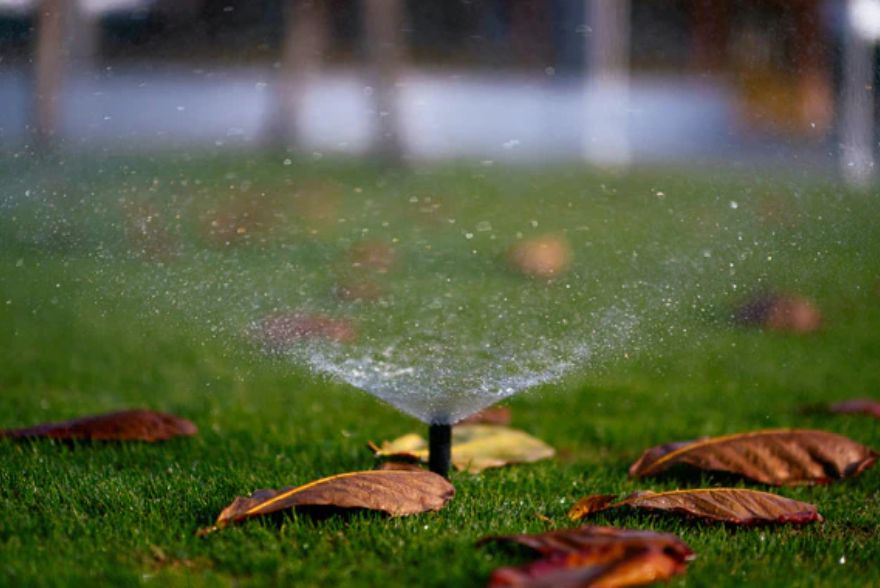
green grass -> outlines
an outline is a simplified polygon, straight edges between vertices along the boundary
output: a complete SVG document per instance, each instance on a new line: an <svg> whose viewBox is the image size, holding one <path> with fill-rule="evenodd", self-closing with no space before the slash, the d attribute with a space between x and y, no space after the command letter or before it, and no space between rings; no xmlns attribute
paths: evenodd
<svg viewBox="0 0 880 588"><path fill-rule="evenodd" d="M524 560L501 549L473 545L483 535L548 530L539 513L564 528L566 510L584 494L716 484L712 476L630 481L626 467L647 447L663 442L761 428L787 426L823 428L880 448L880 429L872 419L802 411L804 406L880 393L880 235L876 193L856 193L814 178L740 177L727 173L650 170L619 177L570 168L542 170L451 166L391 172L347 162L283 164L280 157L246 156L184 160L165 158L78 160L59 166L0 161L0 347L0 428L134 406L173 411L198 423L200 435L156 445L0 441L0 585L483 585L494 567ZM500 292L527 292L586 312L621 303L642 319L631 337L607 342L591 365L562 381L511 399L514 424L558 448L556 460L452 477L458 495L442 512L395 519L364 513L318 521L301 514L248 522L201 539L193 535L235 497L262 487L281 487L374 465L366 444L422 429L422 425L347 385L314 377L304 367L261 355L240 334L243 324L268 308L308 302L315 309L374 320L381 307L339 303L329 294L349 245L362 237L364 227L380 238L399 238L404 277L388 277L402 325L418 314L438 272L445 272L473 305ZM781 489L780 494L815 503L827 520L810 526L736 529L656 516L608 513L595 522L677 532L700 556L674 585L731 586L877 585L880 581L880 470L873 468L859 478L827 486ZM819 334L796 336L735 327L728 321L729 306L746 293L772 287L797 291L818 301L826 322ZM561 283L539 286L511 273L499 259L517 235L564 232L573 244L576 261L568 280L580 294L563 298ZM272 225L229 247L212 245L204 220L225 206L274 211ZM125 229L134 208L151 205L179 255L151 254ZM329 219L289 206L298 187L321 191L329 182L338 195ZM409 200L431 196L443 212L425 220ZM464 240L462 232L488 218L494 231ZM276 271L282 260L298 270L289 276Z"/></svg>

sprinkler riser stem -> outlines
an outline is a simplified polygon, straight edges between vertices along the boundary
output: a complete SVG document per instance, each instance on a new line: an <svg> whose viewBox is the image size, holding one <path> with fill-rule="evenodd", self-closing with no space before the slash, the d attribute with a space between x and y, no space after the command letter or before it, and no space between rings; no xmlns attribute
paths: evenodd
<svg viewBox="0 0 880 588"><path fill-rule="evenodd" d="M442 476L447 479L451 463L451 438L452 426L447 424L431 424L429 427L429 470Z"/></svg>

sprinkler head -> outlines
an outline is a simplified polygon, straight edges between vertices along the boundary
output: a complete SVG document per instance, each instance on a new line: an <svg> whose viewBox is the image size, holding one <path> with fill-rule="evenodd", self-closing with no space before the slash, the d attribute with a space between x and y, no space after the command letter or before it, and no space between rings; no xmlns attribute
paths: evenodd
<svg viewBox="0 0 880 588"><path fill-rule="evenodd" d="M452 426L448 424L431 424L429 427L429 470L446 478L448 478L451 461L451 438Z"/></svg>

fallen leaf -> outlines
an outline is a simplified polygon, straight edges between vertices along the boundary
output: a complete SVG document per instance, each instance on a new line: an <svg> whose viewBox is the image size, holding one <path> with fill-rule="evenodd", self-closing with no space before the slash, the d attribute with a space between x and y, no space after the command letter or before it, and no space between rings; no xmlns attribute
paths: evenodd
<svg viewBox="0 0 880 588"><path fill-rule="evenodd" d="M832 412L846 414L862 414L875 417L880 419L880 402L872 399L854 399L833 404L829 407Z"/></svg>
<svg viewBox="0 0 880 588"><path fill-rule="evenodd" d="M780 523L801 524L823 520L813 505L773 494L737 488L681 490L657 493L649 491L636 492L615 503L616 495L600 495L588 496L578 501L568 513L569 518L576 521L594 513L616 508L625 507L653 511L665 511L713 521L719 521L739 525L751 525L765 523Z"/></svg>
<svg viewBox="0 0 880 588"><path fill-rule="evenodd" d="M337 319L322 315L314 315L291 312L282 312L267 317L261 322L256 336L266 345L275 350L281 350L303 339L319 338L342 343L352 342L357 334L353 324L345 319Z"/></svg>
<svg viewBox="0 0 880 588"><path fill-rule="evenodd" d="M476 473L488 468L497 467L515 463L529 463L552 457L555 453L554 449L542 441L533 437L522 431L505 427L488 425L463 425L452 428L452 462L456 469ZM417 434L409 434L392 441L383 443L381 447L374 449L374 453L379 457L413 459L428 462L428 449L427 442Z"/></svg>
<svg viewBox="0 0 880 588"><path fill-rule="evenodd" d="M511 412L510 407L496 406L484 409L460 421L456 426L475 424L504 425L510 424L511 420Z"/></svg>
<svg viewBox="0 0 880 588"><path fill-rule="evenodd" d="M191 436L197 433L198 429L192 422L173 415L147 410L129 410L51 423L47 423L25 428L0 430L0 437L15 438L31 438L40 437L67 440L117 441L141 441L152 442L165 440L179 436Z"/></svg>
<svg viewBox="0 0 880 588"><path fill-rule="evenodd" d="M676 536L664 533L592 526L541 533L483 538L479 544L494 541L514 543L528 547L544 557L540 560L520 567L504 567L494 570L488 586L572 587L593 586L613 587L646 584L666 580L685 571L687 565L694 557L693 551Z"/></svg>
<svg viewBox="0 0 880 588"><path fill-rule="evenodd" d="M794 294L774 293L759 293L740 305L734 312L734 316L737 322L746 325L754 325L777 331L801 334L811 333L818 330L822 323L822 314L814 303L802 296Z"/></svg>
<svg viewBox="0 0 880 588"><path fill-rule="evenodd" d="M641 477L657 475L676 465L686 465L703 470L729 472L769 485L796 485L827 482L856 476L871 466L880 454L846 437L833 433L815 430L779 429L760 431L667 444L648 449L629 469L630 476Z"/></svg>
<svg viewBox="0 0 880 588"><path fill-rule="evenodd" d="M424 467L418 463L410 461L384 461L376 464L375 470L385 470L408 471L424 471Z"/></svg>
<svg viewBox="0 0 880 588"><path fill-rule="evenodd" d="M255 491L250 497L238 497L221 512L214 526L199 531L198 535L204 535L224 527L229 524L299 506L327 506L342 509L364 509L381 511L393 516L402 516L439 510L455 495L455 488L442 476L426 471L373 470L345 473L317 480L298 487L279 490L264 489Z"/></svg>
<svg viewBox="0 0 880 588"><path fill-rule="evenodd" d="M508 253L509 264L516 270L530 277L545 279L549 279L557 277L565 272L571 264L572 254L571 246L564 237L557 235L546 235L525 240L513 246Z"/></svg>
<svg viewBox="0 0 880 588"><path fill-rule="evenodd" d="M632 546L655 545L662 548L671 548L682 553L685 559L694 559L691 550L676 536L668 533L588 525L579 528L557 530L533 534L518 534L498 536L488 536L478 540L478 546L491 542L514 543L527 547L544 556L560 553L580 553L585 555L592 552L600 552L610 546Z"/></svg>
<svg viewBox="0 0 880 588"><path fill-rule="evenodd" d="M645 585L667 580L675 575L683 573L687 564L679 562L676 558L662 551L645 547L612 549L598 561L593 555L584 557L579 554L557 554L523 566L499 568L493 571L488 584L490 588L509 586L536 588L561 588L602 587L606 588Z"/></svg>

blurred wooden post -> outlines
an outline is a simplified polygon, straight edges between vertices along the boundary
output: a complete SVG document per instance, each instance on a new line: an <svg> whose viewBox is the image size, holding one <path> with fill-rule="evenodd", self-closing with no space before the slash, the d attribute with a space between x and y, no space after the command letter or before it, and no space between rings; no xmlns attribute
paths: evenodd
<svg viewBox="0 0 880 588"><path fill-rule="evenodd" d="M874 158L873 149L875 129L874 112L874 74L873 70L874 52L873 42L860 32L855 25L855 0L847 0L845 35L843 50L843 72L842 93L840 107L840 133L841 145L840 164L842 175L848 183L861 187L870 185L874 174Z"/></svg>
<svg viewBox="0 0 880 588"><path fill-rule="evenodd" d="M403 160L403 148L401 138L398 102L398 82L404 57L402 28L404 20L404 9L402 0L363 0L365 41L368 57L373 100L375 108L374 139L372 150L376 157L388 163L397 164Z"/></svg>
<svg viewBox="0 0 880 588"><path fill-rule="evenodd" d="M691 58L693 65L700 73L709 72L718 72L723 68L730 24L730 0L691 0L690 8L692 28L691 49Z"/></svg>
<svg viewBox="0 0 880 588"><path fill-rule="evenodd" d="M64 81L64 74L68 60L67 47L69 24L73 2L69 0L42 0L38 8L34 84L33 125L32 129L35 147L40 150L47 150L54 146L60 131L63 104L62 100Z"/></svg>
<svg viewBox="0 0 880 588"><path fill-rule="evenodd" d="M793 45L794 60L798 79L798 106L801 131L804 135L819 138L824 138L833 125L834 105L831 72L822 22L822 7L819 0L802 0L794 12L795 26Z"/></svg>
<svg viewBox="0 0 880 588"><path fill-rule="evenodd" d="M101 25L99 13L85 9L81 0L67 0L73 8L68 13L70 19L67 32L68 56L77 71L84 69L90 69L98 56L100 49L100 41Z"/></svg>
<svg viewBox="0 0 880 588"><path fill-rule="evenodd" d="M274 94L274 103L270 108L267 130L267 137L270 144L279 147L297 147L301 140L301 132L299 121L306 92L310 83L320 68L327 43L327 27L326 0L285 0L285 31L282 43L282 51Z"/></svg>
<svg viewBox="0 0 880 588"><path fill-rule="evenodd" d="M593 164L605 167L626 167L631 160L628 136L629 53L630 35L630 0L587 0L587 8L589 32L587 46L588 81L587 88L592 101L588 106L585 146L585 158Z"/></svg>

